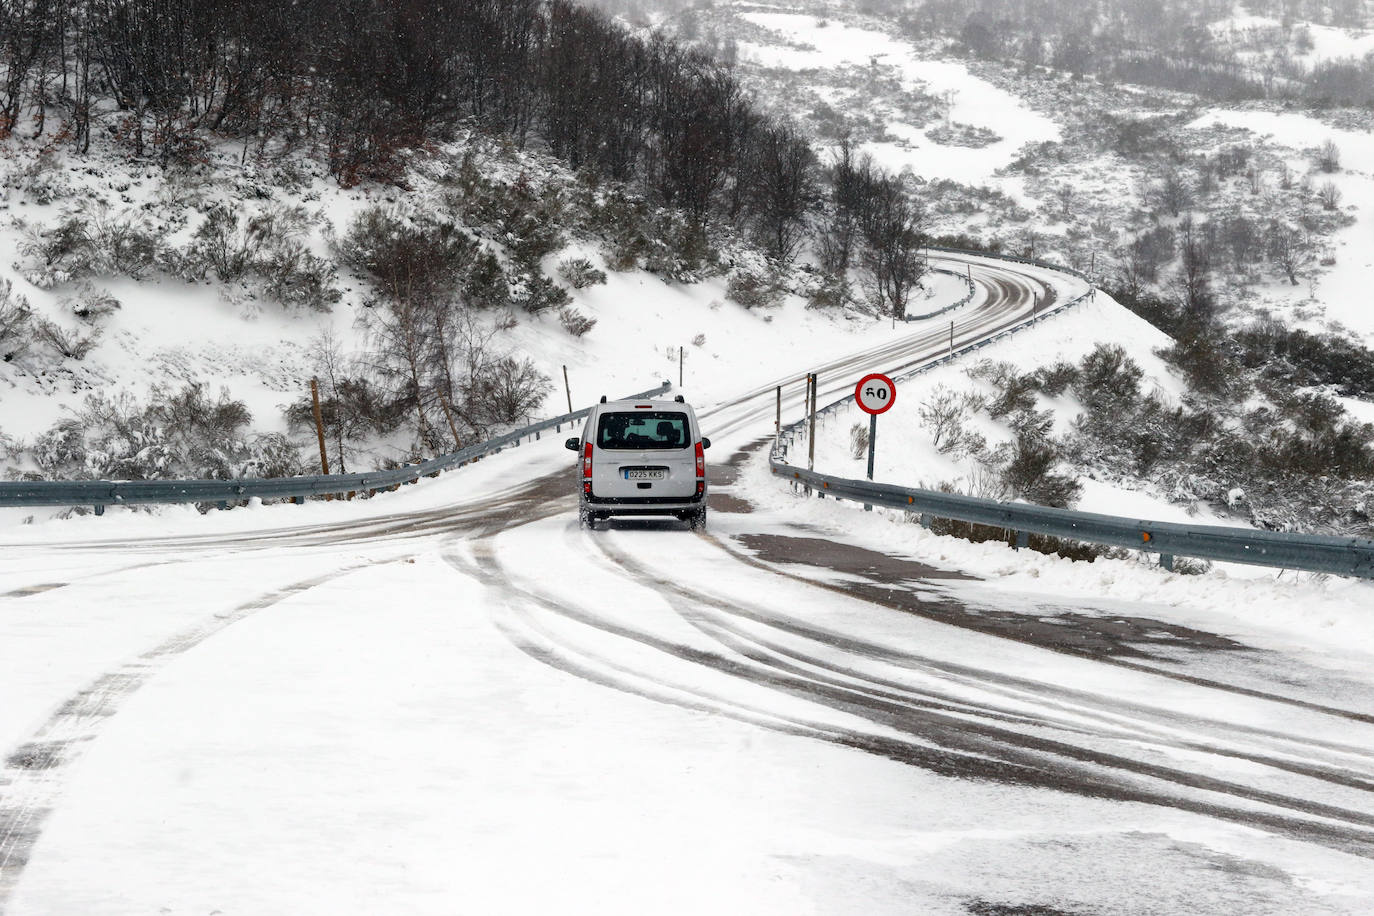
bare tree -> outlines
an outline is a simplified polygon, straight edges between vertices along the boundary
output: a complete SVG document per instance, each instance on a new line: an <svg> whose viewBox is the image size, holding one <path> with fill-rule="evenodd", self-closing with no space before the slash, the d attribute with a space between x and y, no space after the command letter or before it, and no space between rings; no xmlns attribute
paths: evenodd
<svg viewBox="0 0 1374 916"><path fill-rule="evenodd" d="M896 182L885 177L877 186L872 209L865 222L866 262L872 277L879 307L887 307L895 318L905 318L907 305L911 294L926 270L919 253L924 241L924 214Z"/></svg>
<svg viewBox="0 0 1374 916"><path fill-rule="evenodd" d="M759 238L772 257L783 263L790 262L804 236L807 215L815 200L813 169L814 157L808 141L788 124L763 128L758 135L754 157L755 178L751 204L754 214Z"/></svg>
<svg viewBox="0 0 1374 916"><path fill-rule="evenodd" d="M1275 220L1270 225L1266 234L1266 245L1270 259L1275 266L1279 268L1288 279L1291 285L1298 286L1298 273L1310 265L1315 257L1310 239L1304 231L1281 221Z"/></svg>
<svg viewBox="0 0 1374 916"><path fill-rule="evenodd" d="M1320 170L1325 173L1334 173L1340 169L1340 151L1333 139L1328 139L1318 148L1317 163Z"/></svg>
<svg viewBox="0 0 1374 916"><path fill-rule="evenodd" d="M1185 313L1200 323L1207 324L1211 322L1215 308L1215 300L1211 289L1212 257L1214 242L1210 224L1197 225L1189 214L1179 224L1179 253L1181 260L1178 276L1178 281L1183 293Z"/></svg>
<svg viewBox="0 0 1374 916"><path fill-rule="evenodd" d="M1338 207L1342 197L1342 193L1333 181L1328 180L1319 187L1317 193L1317 197L1325 210L1332 211Z"/></svg>

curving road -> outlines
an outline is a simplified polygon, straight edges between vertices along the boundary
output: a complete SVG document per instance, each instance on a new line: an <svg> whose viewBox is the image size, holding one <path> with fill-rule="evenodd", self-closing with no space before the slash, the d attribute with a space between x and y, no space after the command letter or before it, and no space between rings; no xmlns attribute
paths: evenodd
<svg viewBox="0 0 1374 916"><path fill-rule="evenodd" d="M3 544L0 623L32 632L47 652L3 659L24 690L0 714L0 911L41 912L59 900L89 911L125 911L81 882L95 871L70 837L100 832L99 815L74 809L49 839L67 796L110 773L82 765L142 691L162 680L197 677L191 662L235 627L316 595L337 605L362 576L394 577L437 557L485 622L525 659L565 680L652 704L634 710L651 721L732 722L944 780L1017 791L1028 806L1133 813L1145 835L1186 835L1206 850L1167 853L1203 870L1194 912L1219 912L1205 896L1285 906L1309 899L1296 880L1278 881L1265 854L1247 858L1238 836L1283 844L1374 887L1374 688L1134 611L1052 606L1031 598L1008 604L959 573L847 545L774 513L753 511L746 473L772 430L776 384L784 385L784 422L801 415L803 384L792 376L698 411L714 443L712 528L696 538L669 522L623 520L598 533L578 530L565 457L553 443L512 453L386 499L293 523L289 508L254 517L235 511L189 536ZM954 317L954 341L962 346L1050 309L1081 291L1076 281L994 261L947 259L949 267L969 270L981 296ZM821 404L843 396L862 371L898 372L946 352L951 330L943 324L818 367ZM970 912L1060 912L1017 886L992 903L950 877L948 892ZM894 913L920 895L873 853L858 867L869 881L886 874ZM1118 911L1100 875L1065 879L1096 912ZM185 881L243 881L238 858L210 858ZM1312 912L1344 912L1349 888L1337 887ZM132 616L106 608L111 593L149 612ZM393 596L400 619L427 594ZM1223 848L1228 862L1224 889L1210 872ZM1102 862L1108 883L1120 864Z"/></svg>

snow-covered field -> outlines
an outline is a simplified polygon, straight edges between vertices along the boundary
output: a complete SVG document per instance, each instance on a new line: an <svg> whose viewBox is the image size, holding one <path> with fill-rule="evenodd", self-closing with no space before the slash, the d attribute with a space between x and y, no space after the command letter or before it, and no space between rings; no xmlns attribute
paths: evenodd
<svg viewBox="0 0 1374 916"><path fill-rule="evenodd" d="M894 121L888 128L901 142L866 143L861 149L894 174L909 169L926 180L945 178L968 184L997 187L1016 197L1022 186L1016 179L993 176L998 169L1007 166L1025 144L1058 139L1059 130L1052 120L1035 112L1011 94L971 74L966 66L954 61L922 59L914 55L910 45L878 30L832 21L823 22L814 16L781 12L747 12L742 17L780 36L788 45L741 43L741 51L758 64L800 71L818 68L861 67L880 64L895 67L905 88L939 96L945 103L946 120L989 130L1000 139L980 148L934 143L920 127Z"/></svg>
<svg viewBox="0 0 1374 916"><path fill-rule="evenodd" d="M1340 151L1342 170L1324 178L1332 182L1340 191L1342 208L1350 210L1359 217L1354 224L1336 232L1331 241L1335 249L1335 264L1324 270L1311 289L1312 298L1301 304L1328 322L1337 322L1365 341L1374 339L1374 312L1367 305L1367 291L1374 282L1374 256L1370 245L1374 242L1374 226L1365 215L1374 212L1374 173L1369 165L1374 161L1374 136L1364 132L1333 128L1310 116L1299 113L1214 109L1199 117L1191 126L1200 127L1218 123L1245 129L1260 137L1267 137L1296 151L1310 150L1330 139Z"/></svg>

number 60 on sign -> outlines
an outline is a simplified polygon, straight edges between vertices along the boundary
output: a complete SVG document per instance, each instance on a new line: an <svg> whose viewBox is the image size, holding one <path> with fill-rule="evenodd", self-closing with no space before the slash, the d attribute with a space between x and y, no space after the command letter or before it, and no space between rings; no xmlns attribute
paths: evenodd
<svg viewBox="0 0 1374 916"><path fill-rule="evenodd" d="M867 413L874 415L883 413L890 409L895 401L895 385L891 378L883 374L875 373L866 376L860 380L855 389L855 398L860 409Z"/></svg>

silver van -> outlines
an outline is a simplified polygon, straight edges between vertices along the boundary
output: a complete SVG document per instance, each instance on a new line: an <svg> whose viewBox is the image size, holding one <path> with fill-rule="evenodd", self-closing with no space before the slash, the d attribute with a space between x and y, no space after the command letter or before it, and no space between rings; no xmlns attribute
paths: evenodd
<svg viewBox="0 0 1374 916"><path fill-rule="evenodd" d="M673 401L629 400L607 402L605 396L590 412L581 437L566 439L565 447L581 454L578 480L580 496L579 521L583 528L593 528L596 522L615 516L674 516L687 522L694 530L705 527L707 483L704 450L710 447L710 440L702 436L693 410L679 394Z"/></svg>

